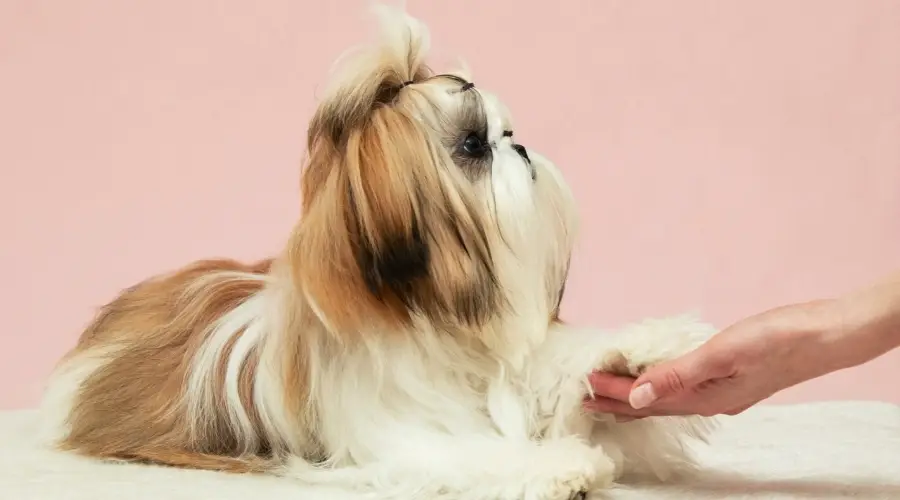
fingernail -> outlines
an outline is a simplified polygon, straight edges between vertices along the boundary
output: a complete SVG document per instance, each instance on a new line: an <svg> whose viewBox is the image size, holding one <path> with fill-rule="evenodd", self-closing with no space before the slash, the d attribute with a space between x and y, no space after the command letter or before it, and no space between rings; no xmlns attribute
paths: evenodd
<svg viewBox="0 0 900 500"><path fill-rule="evenodd" d="M632 391L629 396L629 402L632 407L636 409L644 408L656 401L657 397L655 391L650 383L644 383Z"/></svg>

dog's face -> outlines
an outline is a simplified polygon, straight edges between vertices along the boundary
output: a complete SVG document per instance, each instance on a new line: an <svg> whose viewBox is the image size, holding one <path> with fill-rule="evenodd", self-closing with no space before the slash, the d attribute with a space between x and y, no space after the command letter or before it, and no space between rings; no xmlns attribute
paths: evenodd
<svg viewBox="0 0 900 500"><path fill-rule="evenodd" d="M464 74L433 74L424 63L427 33L422 25L402 13L384 10L382 42L348 62L321 103L310 125L308 140L309 157L303 176L303 217L288 248L295 281L319 319L332 331L346 333L423 324L449 331L475 332L490 322L508 316L549 321L558 306L564 286L575 226L574 210L568 189L553 164L519 142L509 113L497 97L477 87Z"/></svg>

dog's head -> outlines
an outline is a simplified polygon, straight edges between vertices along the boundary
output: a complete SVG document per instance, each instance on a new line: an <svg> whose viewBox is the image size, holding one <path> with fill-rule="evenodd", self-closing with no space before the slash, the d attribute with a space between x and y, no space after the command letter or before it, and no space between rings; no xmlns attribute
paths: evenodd
<svg viewBox="0 0 900 500"><path fill-rule="evenodd" d="M421 322L450 331L476 332L490 322L510 315L548 321L558 307L565 281L575 226L574 210L568 190L552 163L519 142L509 112L495 96L474 85L466 73L434 74L426 64L427 32L424 26L401 11L379 7L382 31L379 41L346 59L311 121L308 134L308 158L302 181L303 216L289 246L289 259L295 282L320 320L332 331L349 333L384 327L405 327Z"/></svg>

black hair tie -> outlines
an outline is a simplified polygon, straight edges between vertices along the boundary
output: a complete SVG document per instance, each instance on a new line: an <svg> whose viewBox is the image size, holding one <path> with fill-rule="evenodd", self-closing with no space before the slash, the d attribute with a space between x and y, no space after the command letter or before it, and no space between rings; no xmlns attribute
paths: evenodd
<svg viewBox="0 0 900 500"><path fill-rule="evenodd" d="M461 91L467 91L475 87L474 83L470 82L467 82L462 86Z"/></svg>

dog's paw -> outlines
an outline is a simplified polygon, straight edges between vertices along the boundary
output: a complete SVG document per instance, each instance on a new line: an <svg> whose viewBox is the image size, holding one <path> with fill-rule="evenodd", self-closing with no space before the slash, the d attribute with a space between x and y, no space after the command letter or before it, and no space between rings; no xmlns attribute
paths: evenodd
<svg viewBox="0 0 900 500"><path fill-rule="evenodd" d="M678 357L695 349L704 343L716 333L715 328L708 324L701 322L692 316L685 315L665 318L649 319L630 325L618 332L612 342L612 348L595 366L595 370L625 376L638 377L650 367Z"/></svg>
<svg viewBox="0 0 900 500"><path fill-rule="evenodd" d="M589 492L610 486L615 475L615 463L599 448L592 448L575 439L545 441L541 446L543 453L531 466L532 473L523 481L521 495L516 499L553 500L586 499Z"/></svg>

